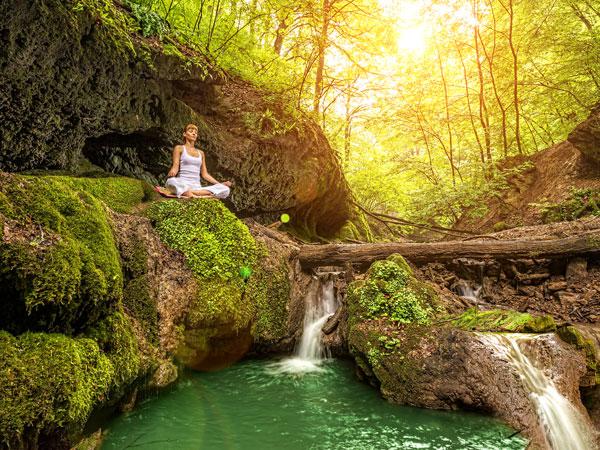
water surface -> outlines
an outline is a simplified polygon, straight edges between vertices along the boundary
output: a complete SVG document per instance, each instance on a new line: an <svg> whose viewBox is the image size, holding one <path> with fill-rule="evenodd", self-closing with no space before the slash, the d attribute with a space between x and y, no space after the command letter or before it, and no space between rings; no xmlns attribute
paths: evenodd
<svg viewBox="0 0 600 450"><path fill-rule="evenodd" d="M439 412L393 405L380 398L378 391L356 380L349 362L329 360L322 365L323 370L298 376L280 373L279 366L270 361L245 361L225 370L213 373L190 373L174 388L143 400L133 412L119 416L111 423L102 449L146 449L225 450L364 449L524 449L527 443L518 436L509 437L514 431L495 420L481 415L455 412Z"/></svg>

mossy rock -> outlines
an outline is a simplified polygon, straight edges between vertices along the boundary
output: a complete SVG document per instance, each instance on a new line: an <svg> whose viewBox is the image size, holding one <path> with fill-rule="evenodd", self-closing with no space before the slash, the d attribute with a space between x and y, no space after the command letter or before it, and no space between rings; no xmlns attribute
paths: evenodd
<svg viewBox="0 0 600 450"><path fill-rule="evenodd" d="M0 284L0 292L5 300L4 307L7 312L0 320L0 326L16 334L29 330L76 333L116 308L122 296L123 280L119 255L112 232L110 219L103 198L119 209L144 199L141 183L120 178L84 179L56 176L35 177L10 175L1 173L0 178L0 209L10 227L10 232L5 232L0 247ZM133 191L127 201L125 193Z"/></svg>
<svg viewBox="0 0 600 450"><path fill-rule="evenodd" d="M510 310L501 310L497 309L485 311L480 311L476 308L470 308L451 322L453 325L459 328L470 331L511 332L520 332L543 333L556 331L557 326L551 315L533 316L527 313L521 313Z"/></svg>
<svg viewBox="0 0 600 450"><path fill-rule="evenodd" d="M600 349L595 344L593 339L585 336L576 326L566 325L558 328L557 333L562 340L572 345L578 349L583 351L586 358L586 363L588 371L592 379L592 384L600 385Z"/></svg>
<svg viewBox="0 0 600 450"><path fill-rule="evenodd" d="M68 447L70 441L81 432L92 410L121 396L130 385L142 374L138 347L129 321L122 313L116 313L103 320L87 332L85 337L70 337L60 334L36 333L25 333L17 337L0 330L0 442L7 446L35 448Z"/></svg>
<svg viewBox="0 0 600 450"><path fill-rule="evenodd" d="M350 284L348 290L348 300L351 325L364 320L385 318L399 324L415 323L426 324L430 322L432 317L443 311L435 290L425 283L421 282L415 278L410 267L401 255L392 255L385 260L374 262L368 270L366 279Z"/></svg>
<svg viewBox="0 0 600 450"><path fill-rule="evenodd" d="M285 333L287 317L286 306L290 290L286 265L271 267L263 263L267 255L266 250L257 244L246 226L220 202L212 200L195 199L190 201L165 201L152 205L148 213L162 241L184 254L188 266L195 275L198 282L198 291L190 306L182 332L182 340L177 352L178 358L187 365L194 368L209 368L211 358L215 358L217 366L222 366L226 355L238 359L247 349L253 335L269 340L276 340ZM242 354L232 349L236 345L243 350Z"/></svg>
<svg viewBox="0 0 600 450"><path fill-rule="evenodd" d="M0 442L9 447L20 448L24 443L27 448L36 448L51 435L53 440L63 441L61 448L70 437L82 429L95 405L102 402L109 391L115 376L115 367L93 339L85 338L73 338L58 334L28 333L15 337L4 331L0 331Z"/></svg>
<svg viewBox="0 0 600 450"><path fill-rule="evenodd" d="M251 304L255 305L256 311L252 329L252 336L255 341L260 340L264 342L275 342L287 335L287 322L288 316L287 305L290 298L291 287L288 272L288 267L284 261L280 261L279 266L272 267L264 265L264 257L259 260L258 268L248 280L247 291Z"/></svg>
<svg viewBox="0 0 600 450"><path fill-rule="evenodd" d="M130 320L121 312L115 312L93 326L86 331L85 335L97 342L100 348L109 359L114 368L114 371L110 386L110 393L112 397L118 397L123 394L126 388L140 376L149 370L149 366L143 367L141 363L142 361L137 340L132 328Z"/></svg>
<svg viewBox="0 0 600 450"><path fill-rule="evenodd" d="M145 337L151 344L158 345L158 313L155 295L151 295L151 285L148 274L148 251L142 241L135 235L126 242L120 244L121 259L124 278L123 298L122 302L125 309L129 315L137 320L143 325Z"/></svg>
<svg viewBox="0 0 600 450"><path fill-rule="evenodd" d="M372 384L379 386L384 397L388 398L393 397L395 402L404 403L410 403L410 397L413 386L417 385L422 372L418 358L410 355L420 355L421 349L431 346L428 342L431 338L431 327L417 324L406 324L394 327L384 321L385 325L376 322L364 323L352 328L348 336L349 349L357 364L365 375L369 378Z"/></svg>

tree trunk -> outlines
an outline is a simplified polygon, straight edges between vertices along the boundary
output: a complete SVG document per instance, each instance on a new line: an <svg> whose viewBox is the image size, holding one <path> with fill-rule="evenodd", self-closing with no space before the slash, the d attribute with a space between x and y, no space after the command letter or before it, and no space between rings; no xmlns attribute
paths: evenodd
<svg viewBox="0 0 600 450"><path fill-rule="evenodd" d="M328 31L330 19L331 0L323 0L322 9L322 19L320 35L318 37L317 49L318 53L317 61L318 61L316 72L314 93L313 100L313 111L316 117L318 116L320 109L319 107L323 89L323 75L325 63L325 54L328 44Z"/></svg>
<svg viewBox="0 0 600 450"><path fill-rule="evenodd" d="M478 73L479 91L479 117L482 128L483 129L486 152L488 164L492 167L491 138L489 119L489 115L485 101L483 72L482 67L479 49L479 25L477 24L473 26L474 42L474 46L476 54L476 61ZM474 0L472 5L474 17L479 20L478 2Z"/></svg>
<svg viewBox="0 0 600 450"><path fill-rule="evenodd" d="M524 240L526 239L495 241L452 241L429 243L394 243L304 245L300 248L299 259L301 266L305 269L322 266L342 266L349 261L355 265L367 265L377 260L384 259L393 253L397 253L416 263L423 263L450 260L457 258L496 259L537 258L564 258L578 255L595 254L600 254L600 228L564 238L544 240Z"/></svg>

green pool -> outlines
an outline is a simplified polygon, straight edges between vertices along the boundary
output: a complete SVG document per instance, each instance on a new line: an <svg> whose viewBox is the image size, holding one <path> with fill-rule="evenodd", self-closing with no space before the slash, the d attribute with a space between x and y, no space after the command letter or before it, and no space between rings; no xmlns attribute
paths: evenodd
<svg viewBox="0 0 600 450"><path fill-rule="evenodd" d="M215 373L189 373L174 388L143 400L133 412L120 416L111 422L102 449L212 449L462 449L524 449L527 443L518 436L510 437L514 431L489 417L468 413L431 411L393 405L380 398L376 390L356 380L351 364L344 361L330 360L323 364L323 371L298 376L280 373L273 361L249 360Z"/></svg>

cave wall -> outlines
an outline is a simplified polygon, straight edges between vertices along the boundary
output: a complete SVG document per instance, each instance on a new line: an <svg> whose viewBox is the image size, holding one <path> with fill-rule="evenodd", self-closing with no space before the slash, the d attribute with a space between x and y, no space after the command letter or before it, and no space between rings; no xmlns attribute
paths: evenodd
<svg viewBox="0 0 600 450"><path fill-rule="evenodd" d="M82 157L109 172L141 178L153 183L164 182L169 167L172 147L181 142L182 127L189 122L199 125L198 145L206 151L208 170L217 178L234 180L236 184L231 196L232 208L236 213L272 221L284 211L290 213L293 224L310 234L329 235L335 233L347 219L349 191L336 157L319 127L311 120L286 111L282 102L267 99L267 94L246 83L219 72L188 49L185 56L172 45L164 46L160 43L134 34L131 16L117 7L103 8L104 0L67 1L15 0L0 5L0 170L62 169L76 171L81 167Z"/></svg>

